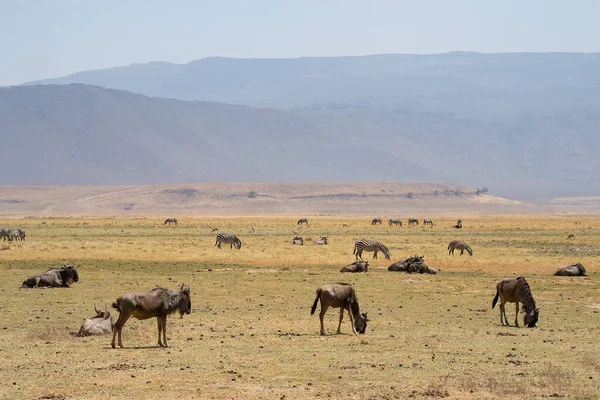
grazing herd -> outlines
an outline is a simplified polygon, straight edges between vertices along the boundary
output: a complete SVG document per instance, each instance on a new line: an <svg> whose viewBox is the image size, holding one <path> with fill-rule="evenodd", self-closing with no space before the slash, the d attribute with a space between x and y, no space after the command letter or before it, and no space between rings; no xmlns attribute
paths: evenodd
<svg viewBox="0 0 600 400"><path fill-rule="evenodd" d="M159 347L167 347L166 326L167 316L174 313L179 313L180 317L191 312L190 286L183 285L177 290L172 290L162 287L158 287L147 293L127 293L117 299L112 306L120 312L116 324L106 305L103 311L94 306L96 315L84 321L75 336L101 335L113 333L111 345L115 349L117 337L119 347L123 348L122 337L122 329L130 317L143 320L157 317ZM324 317L329 307L340 308L340 314L337 332L340 333L344 312L348 311L353 332L363 334L366 330L368 320L367 313L361 313L356 292L353 286L347 283L325 284L317 290L311 312L313 316L319 301L321 305L320 318L320 333L325 336ZM513 279L505 279L497 283L495 296L492 303L492 310L500 300L500 317L502 325L510 326L506 314L505 306L507 302L516 304L515 326L518 326L519 303L523 304L524 322L527 327L534 327L539 319L539 310L533 297L530 286L524 277ZM78 271L72 262L60 268L54 268L27 278L22 284L22 288L55 287L69 287L75 282L79 281ZM390 251L385 245L375 240L361 239L355 241L353 254L357 260L341 268L340 273L357 273L368 272L369 262L362 259L363 252L373 252L373 260L377 259L378 252L382 252L386 260L391 260ZM423 256L416 255L388 266L388 271L427 274L436 274L436 270L426 265ZM230 249L241 250L242 241L233 234L217 233L215 245L220 249L222 244L230 244ZM583 264L577 263L558 270L554 275L561 276L588 276ZM448 245L448 255L454 255L454 250L460 250L460 256L465 251L472 257L473 251L465 241L453 240ZM0 235L5 240L25 240L25 232L20 229L2 229ZM296 235L292 241L292 245L304 245L304 239ZM402 220L389 218L388 225L402 226ZM328 245L328 239L326 235L313 243L319 245ZM177 218L168 218L163 225L177 224ZM307 218L302 218L296 224L310 227ZM434 226L432 219L423 219L423 226ZM408 218L408 225L418 225L419 221L414 218ZM371 221L372 225L382 224L382 218L375 218ZM459 229L463 228L460 218L453 227Z"/></svg>

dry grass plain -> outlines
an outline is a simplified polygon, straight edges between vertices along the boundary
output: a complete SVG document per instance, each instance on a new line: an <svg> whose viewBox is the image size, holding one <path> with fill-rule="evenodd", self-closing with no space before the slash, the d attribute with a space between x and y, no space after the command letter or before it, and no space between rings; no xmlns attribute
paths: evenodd
<svg viewBox="0 0 600 400"><path fill-rule="evenodd" d="M95 218L91 217L2 219L0 226L23 227L27 232L26 242L0 242L0 266L3 278L0 288L0 382L0 397L8 399L184 398L287 399L326 398L383 399L389 398L522 399L549 397L596 399L600 397L600 301L597 266L600 253L600 217L570 216L496 216L463 218L464 230L451 229L456 218L434 218L434 228L371 226L369 217L310 217L311 228L296 226L297 216L241 216L233 217L180 217L180 227L161 226L162 217ZM181 319L171 315L167 327L170 348L156 348L156 321L129 320L122 333L126 349L111 350L109 336L81 338L70 336L93 311L93 305L108 304L127 291L147 291L158 285L174 288L183 282L191 284L193 313ZM337 280L355 284L362 310L367 310L371 319L365 335L353 335L346 315L340 336L335 334L338 310L330 310L326 318L327 337L320 337L318 316L309 315L317 287ZM497 280L518 275L527 277L541 311L537 329L501 327L498 309L490 310ZM428 265L440 270L437 275L411 275L386 271L391 262L382 258L372 261L368 274L339 274L339 268L353 260L353 241L362 237L379 239L390 247L394 262L416 253L423 254ZM22 279L71 259L79 265L80 282L67 289L19 289ZM242 250L216 249L210 227L237 234L243 242ZM582 261L590 278L554 277L556 268ZM468 241L475 256L447 256L446 244L457 237ZM311 245L321 234L330 236L329 246ZM305 238L305 246L291 246L291 238L298 233ZM509 321L514 319L514 306L507 307ZM576 239L565 239L572 232Z"/></svg>

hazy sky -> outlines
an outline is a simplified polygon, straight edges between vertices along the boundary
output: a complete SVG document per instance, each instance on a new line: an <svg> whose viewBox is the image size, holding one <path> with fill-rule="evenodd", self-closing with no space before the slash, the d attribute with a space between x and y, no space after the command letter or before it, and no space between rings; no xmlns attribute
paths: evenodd
<svg viewBox="0 0 600 400"><path fill-rule="evenodd" d="M157 60L181 63L209 56L250 57L285 57L355 55L386 53L436 53L458 50L488 52L560 51L585 52L600 52L600 0L295 0L100 0L0 0L0 85L16 84L26 81L60 76L75 72Z"/></svg>

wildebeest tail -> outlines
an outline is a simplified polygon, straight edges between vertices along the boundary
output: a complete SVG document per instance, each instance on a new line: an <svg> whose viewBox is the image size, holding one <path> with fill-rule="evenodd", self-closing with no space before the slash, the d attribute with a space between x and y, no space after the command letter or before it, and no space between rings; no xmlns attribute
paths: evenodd
<svg viewBox="0 0 600 400"><path fill-rule="evenodd" d="M493 300L492 305L492 309L494 309L496 305L499 298L499 293L498 290Z"/></svg>
<svg viewBox="0 0 600 400"><path fill-rule="evenodd" d="M321 291L320 287L316 292L316 298L312 306L311 313L311 315L315 315L314 314L316 310L317 305L319 301L321 292Z"/></svg>

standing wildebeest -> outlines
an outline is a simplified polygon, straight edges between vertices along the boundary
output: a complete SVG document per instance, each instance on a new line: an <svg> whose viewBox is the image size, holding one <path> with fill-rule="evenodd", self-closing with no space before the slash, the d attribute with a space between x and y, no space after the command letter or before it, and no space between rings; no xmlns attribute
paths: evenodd
<svg viewBox="0 0 600 400"><path fill-rule="evenodd" d="M430 225L432 227L434 226L433 221L430 219L424 219L423 221L423 225L425 226Z"/></svg>
<svg viewBox="0 0 600 400"><path fill-rule="evenodd" d="M471 248L463 241L457 240L453 240L448 244L449 255L454 255L454 250L456 249L461 251L460 254L462 256L464 251L466 250L469 254L471 257L473 254L473 252Z"/></svg>
<svg viewBox="0 0 600 400"><path fill-rule="evenodd" d="M587 274L586 270L582 264L581 263L577 263L570 266L559 269L554 275L559 276L587 276Z"/></svg>
<svg viewBox="0 0 600 400"><path fill-rule="evenodd" d="M311 310L311 315L314 315L318 302L321 301L320 322L320 334L325 336L324 321L324 315L329 307L337 308L341 308L340 313L340 317L337 332L339 335L343 318L344 310L348 311L352 325L352 329L353 333L357 333L364 334L367 326L367 313L360 313L359 306L355 290L349 283L335 283L333 284L327 284L316 290L316 297Z"/></svg>
<svg viewBox="0 0 600 400"><path fill-rule="evenodd" d="M137 319L143 320L156 317L158 324L158 346L167 348L166 327L167 316L178 311L182 319L184 314L191 314L190 286L184 289L184 284L182 284L179 290L172 290L162 287L158 287L147 293L128 293L118 298L112 306L118 310L120 314L113 331L113 338L111 344L112 348L115 348L115 339L118 332L118 343L119 347L123 348L121 336L123 327L129 318L133 316Z"/></svg>
<svg viewBox="0 0 600 400"><path fill-rule="evenodd" d="M295 236L293 239L292 244L295 245L303 245L304 243L303 238L298 236Z"/></svg>
<svg viewBox="0 0 600 400"><path fill-rule="evenodd" d="M53 287L69 287L74 282L78 282L79 278L77 270L74 265L65 265L59 269L54 268L47 271L27 278L22 284L22 288Z"/></svg>
<svg viewBox="0 0 600 400"><path fill-rule="evenodd" d="M419 223L418 219L414 218L409 218L408 221L408 226L415 225L419 225Z"/></svg>
<svg viewBox="0 0 600 400"><path fill-rule="evenodd" d="M393 225L402 227L402 221L399 219L392 219L390 218L388 222L388 225L391 226Z"/></svg>
<svg viewBox="0 0 600 400"><path fill-rule="evenodd" d="M306 218L302 218L297 221L297 225L305 224L309 227L310 227L308 221L308 219Z"/></svg>
<svg viewBox="0 0 600 400"><path fill-rule="evenodd" d="M374 252L373 259L377 259L377 255L378 251L383 252L386 259L390 260L390 255L389 251L386 246L381 243L377 241L373 240L360 239L355 242L353 253L356 259L361 258L362 260L362 252L365 251L370 252Z"/></svg>
<svg viewBox="0 0 600 400"><path fill-rule="evenodd" d="M216 236L216 240L215 244L220 250L221 248L221 243L230 244L230 249L231 249L235 246L236 250L240 250L242 245L241 240L236 237L235 235L231 234L224 233L220 233Z"/></svg>
<svg viewBox="0 0 600 400"><path fill-rule="evenodd" d="M515 279L508 278L498 282L496 295L493 300L492 309L494 308L499 298L501 299L500 308L501 325L510 326L506 317L505 306L506 302L516 303L515 327L518 327L519 302L523 303L524 323L531 328L535 326L539 317L539 308L537 308L529 286L524 277L519 277Z"/></svg>
<svg viewBox="0 0 600 400"><path fill-rule="evenodd" d="M76 336L84 337L90 335L99 335L108 334L112 332L115 325L114 320L110 314L107 304L105 302L105 310L103 311L99 310L94 304L94 308L96 312L95 316L85 320Z"/></svg>
<svg viewBox="0 0 600 400"><path fill-rule="evenodd" d="M172 223L176 225L178 225L178 222L176 218L167 218L164 223L164 225L167 225L167 223L170 227L171 223Z"/></svg>
<svg viewBox="0 0 600 400"><path fill-rule="evenodd" d="M460 219L458 219L456 225L453 226L453 228L460 229L462 228L462 220Z"/></svg>
<svg viewBox="0 0 600 400"><path fill-rule="evenodd" d="M347 265L340 270L340 272L368 272L368 261L359 260Z"/></svg>
<svg viewBox="0 0 600 400"><path fill-rule="evenodd" d="M372 221L372 225L381 224L382 224L382 220L379 218L374 218Z"/></svg>
<svg viewBox="0 0 600 400"><path fill-rule="evenodd" d="M321 239L316 241L314 241L314 245L326 245L328 244L328 240L326 236L321 236Z"/></svg>

